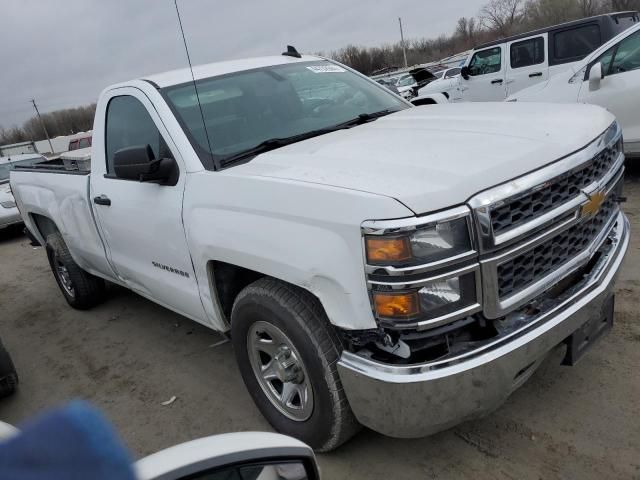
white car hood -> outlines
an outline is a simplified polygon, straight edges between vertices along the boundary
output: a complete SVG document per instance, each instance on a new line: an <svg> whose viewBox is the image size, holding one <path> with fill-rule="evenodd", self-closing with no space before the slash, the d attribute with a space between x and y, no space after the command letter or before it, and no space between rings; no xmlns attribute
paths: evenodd
<svg viewBox="0 0 640 480"><path fill-rule="evenodd" d="M565 156L587 145L606 129L614 120L613 115L598 107L579 104L562 106L524 103L468 103L423 106L408 109L360 126L309 139L260 155L248 163L229 169L228 173L268 177L320 184L368 192L395 198L418 214L462 204L476 193L529 172Z"/></svg>
<svg viewBox="0 0 640 480"><path fill-rule="evenodd" d="M0 202L13 202L14 198L11 192L10 188L10 184L7 182L8 183L4 183L0 184Z"/></svg>

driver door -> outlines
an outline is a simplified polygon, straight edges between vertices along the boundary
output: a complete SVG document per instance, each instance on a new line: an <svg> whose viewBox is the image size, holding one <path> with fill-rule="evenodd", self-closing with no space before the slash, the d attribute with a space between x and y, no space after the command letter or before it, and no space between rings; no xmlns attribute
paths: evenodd
<svg viewBox="0 0 640 480"><path fill-rule="evenodd" d="M135 88L128 87L114 90L111 97L106 99L105 113L106 127L94 133L96 138L92 161L91 198L101 234L107 248L108 259L120 280L131 289L189 318L206 323L203 309L182 221L182 205L186 175L183 159L153 105L143 92ZM155 159L174 157L179 171L175 185L124 179L117 176L114 169L114 154L122 149L150 145Z"/></svg>
<svg viewBox="0 0 640 480"><path fill-rule="evenodd" d="M504 56L505 45L504 44L477 51L473 55L468 65L469 71L469 79L460 78L460 86L462 101L480 102L483 101L503 101L506 97L505 64L505 54Z"/></svg>

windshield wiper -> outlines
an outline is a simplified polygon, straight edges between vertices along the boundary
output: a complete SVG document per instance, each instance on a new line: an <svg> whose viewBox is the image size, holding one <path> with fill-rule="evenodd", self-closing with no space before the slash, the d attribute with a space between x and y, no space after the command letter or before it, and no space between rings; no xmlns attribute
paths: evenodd
<svg viewBox="0 0 640 480"><path fill-rule="evenodd" d="M376 120L378 118L398 111L388 109L372 113L363 113L354 118L333 126L327 127L288 137L274 138L266 140L249 149L227 157L221 160L221 166L225 167L231 164L287 145L335 131L349 128Z"/></svg>

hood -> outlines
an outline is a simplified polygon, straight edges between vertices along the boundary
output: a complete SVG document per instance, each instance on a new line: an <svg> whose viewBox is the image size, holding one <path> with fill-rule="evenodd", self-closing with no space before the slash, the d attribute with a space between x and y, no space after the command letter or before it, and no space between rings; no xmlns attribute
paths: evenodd
<svg viewBox="0 0 640 480"><path fill-rule="evenodd" d="M14 198L11 192L9 182L3 182L5 183L0 183L0 202L10 201L14 201Z"/></svg>
<svg viewBox="0 0 640 480"><path fill-rule="evenodd" d="M293 144L258 156L250 162L227 170L228 174L241 174L307 182L379 194L397 199L417 214L425 213L461 204L476 193L541 167L584 147L604 131L614 120L613 115L598 107L583 104L559 105L502 102L432 105L407 109L351 129L338 131Z"/></svg>

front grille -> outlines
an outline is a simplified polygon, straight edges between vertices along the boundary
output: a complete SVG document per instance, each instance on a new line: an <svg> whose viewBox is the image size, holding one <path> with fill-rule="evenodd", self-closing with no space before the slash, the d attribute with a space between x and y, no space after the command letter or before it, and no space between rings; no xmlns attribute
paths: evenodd
<svg viewBox="0 0 640 480"><path fill-rule="evenodd" d="M571 227L532 249L498 266L498 292L501 299L515 292L519 291L552 272L573 258L590 244L599 234L616 209L617 204L615 195L611 195L602 205L598 213L590 219Z"/></svg>
<svg viewBox="0 0 640 480"><path fill-rule="evenodd" d="M504 204L491 211L491 223L494 235L501 233L526 223L560 206L580 194L581 190L597 180L601 179L612 167L621 150L620 141L605 149L591 160L575 169L550 180L541 186L525 194L507 199Z"/></svg>

